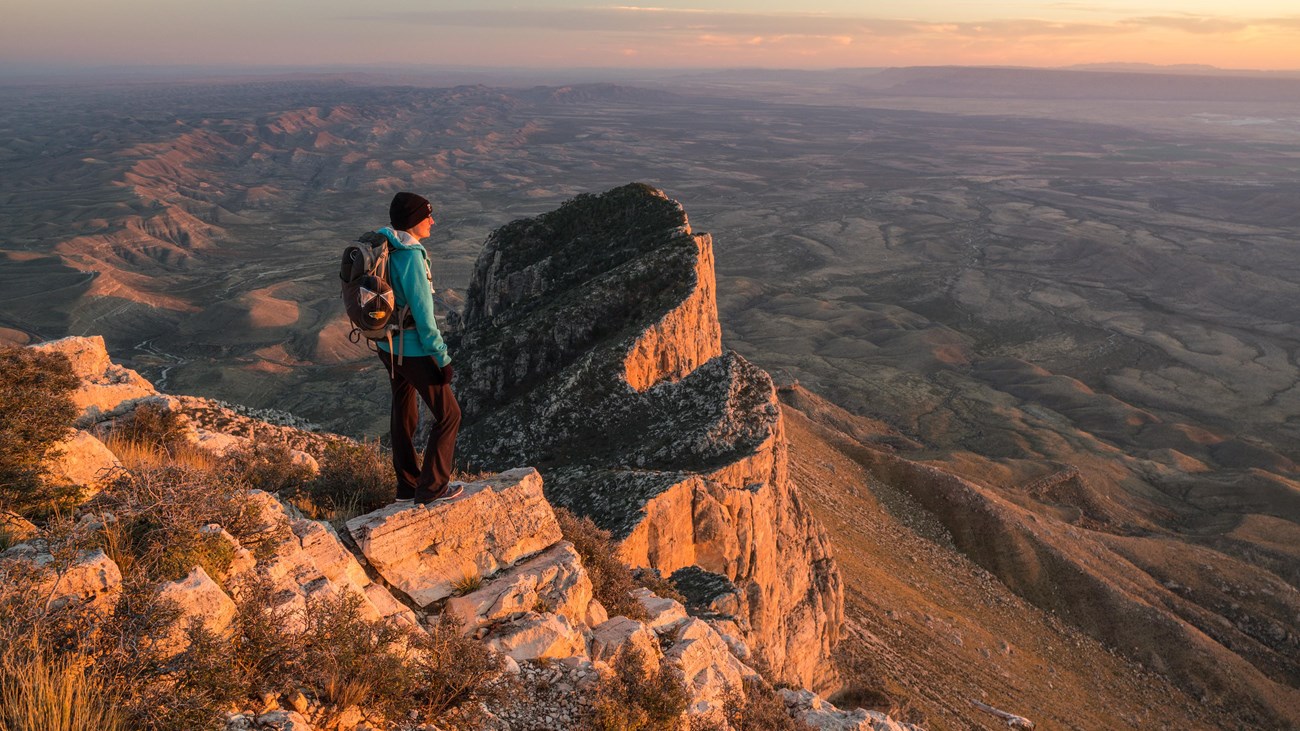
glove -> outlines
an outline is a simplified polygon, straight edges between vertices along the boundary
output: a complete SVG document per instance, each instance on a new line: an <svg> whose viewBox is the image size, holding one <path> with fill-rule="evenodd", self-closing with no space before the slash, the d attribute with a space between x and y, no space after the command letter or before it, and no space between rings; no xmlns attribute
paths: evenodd
<svg viewBox="0 0 1300 731"><path fill-rule="evenodd" d="M451 362L446 365L441 367L442 381L443 384L450 384L454 374L453 368Z"/></svg>

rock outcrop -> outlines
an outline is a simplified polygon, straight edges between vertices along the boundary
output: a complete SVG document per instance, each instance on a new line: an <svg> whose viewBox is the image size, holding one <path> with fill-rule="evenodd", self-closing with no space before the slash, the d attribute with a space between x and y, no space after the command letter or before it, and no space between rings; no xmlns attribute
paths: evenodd
<svg viewBox="0 0 1300 731"><path fill-rule="evenodd" d="M76 423L81 428L127 412L142 401L159 398L158 393L152 384L134 371L112 362L107 352L102 336L69 337L32 346L34 350L50 353L59 353L67 357L75 374L81 379L81 386L70 395L79 412Z"/></svg>
<svg viewBox="0 0 1300 731"><path fill-rule="evenodd" d="M715 327L707 237L690 237L678 267L708 281L708 287L681 288L685 309L633 333L615 360L621 380L601 397L607 405L649 406L658 425L679 425L678 438L656 439L652 429L623 431L628 440L596 446L599 452L627 449L627 457L559 465L560 489L551 490L535 468L511 469L465 484L463 498L434 506L392 506L349 520L343 537L330 524L310 519L268 492L250 490L238 538L215 522L200 532L226 544L230 559L213 575L197 564L182 578L157 585L157 595L179 610L180 621L159 646L172 656L188 648L185 627L199 623L218 636L235 629L240 605L249 596L268 603L290 632L302 631L313 601L355 594L363 619L391 621L419 633L442 613L455 612L466 632L507 657L507 667L533 683L549 683L539 707L493 709L499 728L573 727L590 710L596 689L621 651L635 647L646 664L680 677L689 695L688 714L721 720L724 700L758 675L750 663L752 641L784 677L824 678L813 671L838 632L839 584L823 538L785 476L781 425L767 376L707 338L697 347L670 354L671 341L710 321ZM132 389L98 394L80 416L88 427L128 415L139 403L162 403L191 421L195 443L217 452L263 435L309 447L338 437L298 432L290 425L261 422L213 401L157 394L134 373L110 362L98 339L68 339L55 346L72 353L84 380L97 390L105 379ZM640 588L633 593L649 617L644 621L608 616L575 547L563 539L549 496L569 496L571 506L614 507L600 515L606 524L618 525L624 556L678 576L695 617L680 603ZM123 589L123 575L102 549L56 560L35 526L6 515L7 536L26 540L0 555L39 574L52 607L80 603L109 610ZM279 709L274 695L229 718L228 728L363 728L368 718L355 706L327 711L298 694L283 700L294 710ZM632 486L641 493L582 493L590 476L602 474L611 488ZM91 530L114 517L95 513L91 502L81 522ZM591 348L582 358L597 365L608 352ZM603 369L585 375L587 385L605 383ZM648 273L664 262L642 261L635 265ZM636 420L624 415L614 422L623 429Z"/></svg>
<svg viewBox="0 0 1300 731"><path fill-rule="evenodd" d="M542 479L534 469L517 469L467 486L462 497L436 510L396 505L348 521L348 529L363 554L380 573L424 608L455 593L458 582L491 574L559 541L562 535L552 509L543 496Z"/></svg>
<svg viewBox="0 0 1300 731"><path fill-rule="evenodd" d="M596 196L580 196L552 213L507 225L489 237L470 284L465 312L452 337L456 355L457 392L465 414L461 453L485 468L504 469L529 463L545 475L547 500L589 517L620 539L623 560L668 574L692 567L727 578L734 586L731 617L725 617L780 680L823 689L831 684L829 656L842 624L842 588L828 542L789 479L781 416L770 376L720 345L711 237L692 232L682 207L651 187L633 184Z"/></svg>
<svg viewBox="0 0 1300 731"><path fill-rule="evenodd" d="M77 430L55 447L57 455L51 462L48 469L47 482L53 485L79 487L79 499L84 502L99 492L110 477L112 472L120 463L115 454L98 438L85 430Z"/></svg>

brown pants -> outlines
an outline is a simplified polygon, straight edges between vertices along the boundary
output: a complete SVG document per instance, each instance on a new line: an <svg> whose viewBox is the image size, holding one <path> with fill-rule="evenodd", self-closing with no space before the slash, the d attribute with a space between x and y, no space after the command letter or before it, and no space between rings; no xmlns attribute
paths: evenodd
<svg viewBox="0 0 1300 731"><path fill-rule="evenodd" d="M441 370L432 356L405 356L400 365L389 353L379 350L379 356L385 367L385 376L391 369L392 410L390 423L393 463L397 479L397 498L423 500L435 495L448 485L452 467L455 444L461 421L461 412L449 383L444 383ZM419 412L418 399L423 400L431 411L433 422L421 465L417 459L413 438L418 426Z"/></svg>

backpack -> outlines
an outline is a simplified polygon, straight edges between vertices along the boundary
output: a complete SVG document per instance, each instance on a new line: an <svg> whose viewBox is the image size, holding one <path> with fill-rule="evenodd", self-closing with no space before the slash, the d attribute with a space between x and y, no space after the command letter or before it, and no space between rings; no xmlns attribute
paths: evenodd
<svg viewBox="0 0 1300 731"><path fill-rule="evenodd" d="M352 326L348 339L356 344L364 338L369 348L374 349L376 341L387 341L392 353L392 338L402 330L413 328L408 306L398 309L389 276L389 257L392 246L384 235L376 232L367 232L345 248L340 266L341 292L346 312Z"/></svg>

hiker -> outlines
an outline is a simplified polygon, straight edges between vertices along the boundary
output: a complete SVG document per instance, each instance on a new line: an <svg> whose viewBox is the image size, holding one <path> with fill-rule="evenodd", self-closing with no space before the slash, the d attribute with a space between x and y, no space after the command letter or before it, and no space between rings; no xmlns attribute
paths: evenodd
<svg viewBox="0 0 1300 731"><path fill-rule="evenodd" d="M398 312L409 306L409 317L391 342L377 342L378 354L390 378L392 392L391 435L393 463L397 477L397 502L423 504L455 499L464 489L450 480L455 443L462 414L451 388L453 370L447 348L435 320L431 271L428 255L420 241L428 236L435 223L430 202L417 194L401 191L394 196L389 209L390 226L378 230L391 244L389 276ZM412 440L418 424L418 399L422 399L432 413L433 423L421 466Z"/></svg>

